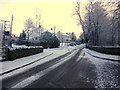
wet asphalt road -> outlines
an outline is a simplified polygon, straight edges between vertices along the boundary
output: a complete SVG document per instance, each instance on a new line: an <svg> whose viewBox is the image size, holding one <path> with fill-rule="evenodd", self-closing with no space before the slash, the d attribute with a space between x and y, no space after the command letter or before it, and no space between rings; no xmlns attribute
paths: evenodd
<svg viewBox="0 0 120 90"><path fill-rule="evenodd" d="M58 57L54 59L39 65L32 68L30 68L27 70L21 73L19 73L15 75L9 77L3 80L2 81L2 88L8 89L11 88L16 84L20 82L21 82L27 78L28 78L33 75L48 68L54 65L54 64L58 64L56 63L60 62L61 59L67 56L73 52L69 52L64 55Z"/></svg>
<svg viewBox="0 0 120 90"><path fill-rule="evenodd" d="M104 60L97 58L95 58L86 53L83 53L82 58L79 58L80 54L81 56L81 51L79 51L75 56L61 65L51 71L37 80L25 87L26 88L120 88L120 64L119 62Z"/></svg>
<svg viewBox="0 0 120 90"><path fill-rule="evenodd" d="M75 53L76 52L75 56L74 56L68 60L54 68L50 71L41 77L24 87L23 89L26 88L120 88L120 62L112 61L105 60L93 57L87 53L83 52L85 51L80 49L77 51L76 49ZM38 77L40 73L38 72L43 71L50 67L57 64L62 61L62 58L66 57L66 56L71 54L69 53L65 55L50 61L32 68L32 69L26 71L22 73L4 80L3 83L3 88L7 88L6 89L13 87L18 83L19 83L32 76L33 76L38 73ZM21 86L23 86L22 84L21 82Z"/></svg>

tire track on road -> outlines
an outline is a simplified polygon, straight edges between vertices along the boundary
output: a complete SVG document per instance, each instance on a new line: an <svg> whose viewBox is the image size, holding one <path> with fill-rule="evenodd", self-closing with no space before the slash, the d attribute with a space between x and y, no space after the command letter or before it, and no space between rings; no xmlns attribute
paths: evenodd
<svg viewBox="0 0 120 90"><path fill-rule="evenodd" d="M36 73L37 73L53 65L60 61L63 57L67 56L72 53L72 52L76 50L75 48L74 50L65 54L54 59L39 65L29 69L28 70L23 72L16 75L11 76L2 80L3 84L3 88L8 88L12 87L15 83L19 83L20 82L26 78L27 78L35 74Z"/></svg>

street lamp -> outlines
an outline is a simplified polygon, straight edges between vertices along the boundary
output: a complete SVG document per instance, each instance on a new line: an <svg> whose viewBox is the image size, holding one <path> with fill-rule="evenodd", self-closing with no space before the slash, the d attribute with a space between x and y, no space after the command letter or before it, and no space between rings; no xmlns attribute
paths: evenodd
<svg viewBox="0 0 120 90"><path fill-rule="evenodd" d="M40 43L40 36L41 38L42 31L40 31L41 25L39 25L39 45Z"/></svg>
<svg viewBox="0 0 120 90"><path fill-rule="evenodd" d="M62 40L62 47L63 45L63 30L61 28L61 32Z"/></svg>

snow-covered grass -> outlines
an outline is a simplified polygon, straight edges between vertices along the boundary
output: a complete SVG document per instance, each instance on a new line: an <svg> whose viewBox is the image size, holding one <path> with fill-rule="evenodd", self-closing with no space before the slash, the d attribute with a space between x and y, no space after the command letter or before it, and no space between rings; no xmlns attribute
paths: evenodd
<svg viewBox="0 0 120 90"><path fill-rule="evenodd" d="M110 48L120 48L119 44L118 46L105 46L103 47Z"/></svg>
<svg viewBox="0 0 120 90"><path fill-rule="evenodd" d="M116 60L120 60L120 56L116 55L103 54L103 53L98 52L85 48L84 51L98 57L106 58L107 60L107 58L110 59Z"/></svg>
<svg viewBox="0 0 120 90"><path fill-rule="evenodd" d="M120 48L119 44L118 46L92 46L95 47L100 47L111 48Z"/></svg>
<svg viewBox="0 0 120 90"><path fill-rule="evenodd" d="M85 52L85 57L93 63L91 64L94 64L96 68L95 67L95 71L97 75L97 80L95 81L96 85L95 88L120 88L118 78L119 75L116 74L118 74L118 71L116 71L117 73L114 73L116 72L114 71L119 69L115 67L120 65L120 63L119 62L115 62L107 60L103 60L103 59L96 58L92 56L87 53L86 54L86 50L82 50Z"/></svg>

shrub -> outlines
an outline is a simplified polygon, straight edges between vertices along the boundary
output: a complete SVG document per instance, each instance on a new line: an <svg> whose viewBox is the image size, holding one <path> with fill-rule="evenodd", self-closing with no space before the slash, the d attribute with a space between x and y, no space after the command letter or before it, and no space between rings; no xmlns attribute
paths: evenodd
<svg viewBox="0 0 120 90"><path fill-rule="evenodd" d="M41 38L40 45L44 47L45 48L49 48L47 47L52 48L58 48L60 44L60 42L57 37L52 35L50 32L46 31L47 32L44 32Z"/></svg>

